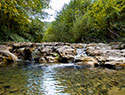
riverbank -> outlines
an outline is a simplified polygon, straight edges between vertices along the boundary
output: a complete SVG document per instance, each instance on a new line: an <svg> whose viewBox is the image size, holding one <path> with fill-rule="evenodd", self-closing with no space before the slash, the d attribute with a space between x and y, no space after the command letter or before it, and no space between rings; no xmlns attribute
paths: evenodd
<svg viewBox="0 0 125 95"><path fill-rule="evenodd" d="M88 67L101 66L113 69L124 69L125 67L125 44L123 43L112 43L108 44L100 43L92 43L88 44L78 43L69 43L56 42L52 43L5 43L4 45L0 45L0 66L2 66L6 64L15 64L16 61L29 61L42 64L47 63L73 63L79 66Z"/></svg>

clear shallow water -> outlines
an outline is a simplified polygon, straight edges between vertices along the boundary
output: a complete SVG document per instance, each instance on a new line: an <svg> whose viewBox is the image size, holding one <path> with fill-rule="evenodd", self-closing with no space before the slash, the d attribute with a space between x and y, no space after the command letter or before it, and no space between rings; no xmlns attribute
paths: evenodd
<svg viewBox="0 0 125 95"><path fill-rule="evenodd" d="M56 64L50 65L52 64L44 65L35 64L29 65L28 64L26 65L4 67L0 68L0 95L125 95L125 70L112 70L101 68L89 68L79 69L81 68L75 66L72 64Z"/></svg>

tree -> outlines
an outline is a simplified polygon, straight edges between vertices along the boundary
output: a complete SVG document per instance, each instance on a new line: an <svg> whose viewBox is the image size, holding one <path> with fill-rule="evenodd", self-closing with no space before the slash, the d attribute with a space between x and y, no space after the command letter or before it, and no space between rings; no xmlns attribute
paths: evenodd
<svg viewBox="0 0 125 95"><path fill-rule="evenodd" d="M46 13L42 11L44 10L42 9L48 8L49 0L0 0L0 33L1 37L0 40L6 41L10 40L14 40L15 37L12 35L16 35L20 36L21 34L21 36L27 33L28 34L29 29L28 29L31 24L33 19L37 18L41 18L43 19L46 15Z"/></svg>
<svg viewBox="0 0 125 95"><path fill-rule="evenodd" d="M45 36L46 37L46 41L54 41L73 42L102 42L119 41L123 41L125 37L125 0L71 0L71 1L68 5L64 5L64 6L60 12L58 12L56 19L56 21L52 23Z"/></svg>
<svg viewBox="0 0 125 95"><path fill-rule="evenodd" d="M48 39L49 42L50 40L49 40L50 38L52 42L53 41L57 41L66 42L74 42L73 34L71 30L72 30L73 24L77 19L80 16L84 15L84 14L87 10L88 7L86 7L90 5L88 4L91 4L91 0L71 0L71 1L68 5L64 5L64 6L61 11L57 13L56 21L53 23L52 24L48 30L45 36L46 37L46 41L47 41L47 37ZM50 33L51 35L55 35L55 37L51 36L50 37ZM48 37L47 36L49 36L49 38ZM56 36L57 35L59 36Z"/></svg>
<svg viewBox="0 0 125 95"><path fill-rule="evenodd" d="M93 20L94 23L93 23L96 30L97 31L107 39L111 39L115 40L116 38L121 37L120 33L124 31L125 31L124 29L125 25L124 23L125 21L124 16L125 18L125 12L124 14L125 8L125 1L123 0L99 0L95 2L92 5L91 10L88 11L88 12L90 16Z"/></svg>

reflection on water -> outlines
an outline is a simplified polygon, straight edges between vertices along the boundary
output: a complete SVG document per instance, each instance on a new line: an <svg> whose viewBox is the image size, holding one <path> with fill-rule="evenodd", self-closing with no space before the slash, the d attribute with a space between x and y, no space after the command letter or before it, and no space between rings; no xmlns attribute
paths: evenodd
<svg viewBox="0 0 125 95"><path fill-rule="evenodd" d="M56 64L54 65L50 65L46 67L44 67L42 79L43 84L42 82L41 84L41 88L42 86L45 95L53 95L51 94L56 95L59 93L61 95L63 95L65 94L64 93L60 93L63 89L65 87L63 86L56 85L61 83L60 82L56 80L55 81L56 75L56 69L58 68L62 68L66 67L73 66L73 64ZM66 92L65 95L66 95L70 95L68 94L66 94Z"/></svg>
<svg viewBox="0 0 125 95"><path fill-rule="evenodd" d="M0 95L124 95L125 89L125 70L112 70L100 68L87 68L82 69L78 68L72 64L56 64L50 65L52 64L44 65L34 64L36 65L31 64L33 65L20 66L14 67L4 67L0 68Z"/></svg>

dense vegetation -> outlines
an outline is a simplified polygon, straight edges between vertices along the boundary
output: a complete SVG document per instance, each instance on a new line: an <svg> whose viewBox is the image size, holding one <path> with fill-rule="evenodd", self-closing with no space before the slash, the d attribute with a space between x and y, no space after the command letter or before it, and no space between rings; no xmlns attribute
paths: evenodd
<svg viewBox="0 0 125 95"><path fill-rule="evenodd" d="M40 42L43 36L43 27L44 23L39 20L42 19L47 15L44 11L43 13L43 9L48 8L49 0L0 0L0 41L29 41Z"/></svg>
<svg viewBox="0 0 125 95"><path fill-rule="evenodd" d="M100 42L121 41L125 41L125 0L71 0L69 4L64 6L61 11L57 13L56 20L50 23L40 21L43 19L48 15L43 10L49 7L49 4L50 0L0 0L0 41L8 41L29 42L27 41L34 42L39 42L43 41L50 42L59 42L57 41L66 42Z"/></svg>
<svg viewBox="0 0 125 95"><path fill-rule="evenodd" d="M52 23L51 27L50 25L43 39L43 41L54 41L73 42L101 42L120 41L125 41L125 0L71 0L71 2L67 5L65 5L61 11L57 13L56 21L52 22Z"/></svg>

